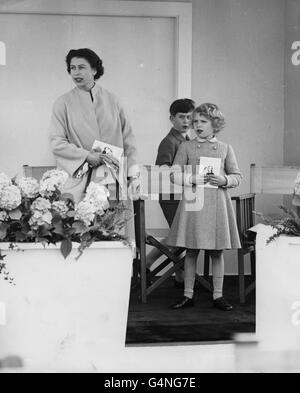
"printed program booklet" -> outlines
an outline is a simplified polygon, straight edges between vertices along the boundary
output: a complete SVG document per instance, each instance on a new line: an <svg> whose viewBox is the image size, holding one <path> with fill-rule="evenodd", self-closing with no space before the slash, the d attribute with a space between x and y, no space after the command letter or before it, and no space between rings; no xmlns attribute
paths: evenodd
<svg viewBox="0 0 300 393"><path fill-rule="evenodd" d="M199 164L198 163L199 169L199 174L202 175L206 175L213 174L218 176L220 175L221 165L221 158L207 157L200 157ZM219 188L216 186L214 186L208 183L207 183L202 186L199 187L212 188Z"/></svg>
<svg viewBox="0 0 300 393"><path fill-rule="evenodd" d="M102 180L101 183L106 184L110 184L115 183L117 174L119 171L121 165L123 154L123 149L111 144L99 141L100 140L95 140L92 149L94 151L102 154L106 165L103 165L97 168L96 175L97 178L103 178L103 182ZM107 171L106 167L110 169L110 171ZM105 157L109 158L106 161Z"/></svg>

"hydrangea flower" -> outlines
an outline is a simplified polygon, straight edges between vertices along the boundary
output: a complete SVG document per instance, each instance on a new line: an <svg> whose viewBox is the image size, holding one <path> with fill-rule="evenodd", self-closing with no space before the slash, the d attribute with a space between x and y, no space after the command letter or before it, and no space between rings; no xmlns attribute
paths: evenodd
<svg viewBox="0 0 300 393"><path fill-rule="evenodd" d="M108 198L110 194L108 189L104 186L93 182L92 181L87 189L86 194L84 201L88 202L94 206L95 212L98 215L103 215L105 211L109 208L109 203Z"/></svg>
<svg viewBox="0 0 300 393"><path fill-rule="evenodd" d="M91 182L88 187L86 191L86 198L88 199L92 198L96 198L100 200L107 200L110 194L110 193L106 186L104 186L98 183L92 182Z"/></svg>
<svg viewBox="0 0 300 393"><path fill-rule="evenodd" d="M50 211L43 212L43 211L36 210L33 214L29 221L29 225L34 229L36 229L40 226L42 226L46 224L51 225L53 216L52 215Z"/></svg>
<svg viewBox="0 0 300 393"><path fill-rule="evenodd" d="M36 229L40 226L47 224L51 224L52 223L52 219L53 217L50 211L51 207L51 203L47 199L40 197L34 201L33 202L31 206L32 215L29 221L29 225L34 229Z"/></svg>
<svg viewBox="0 0 300 393"><path fill-rule="evenodd" d="M26 198L36 198L39 194L39 184L37 180L33 178L29 177L24 177L19 180L18 185L21 191L23 197L24 196Z"/></svg>
<svg viewBox="0 0 300 393"><path fill-rule="evenodd" d="M46 212L50 210L51 209L51 205L50 201L44 198L40 197L34 201L31 206L31 208L33 212L37 210L38 211Z"/></svg>
<svg viewBox="0 0 300 393"><path fill-rule="evenodd" d="M57 191L62 191L63 187L68 179L68 175L65 171L54 169L53 170L47 171L43 176L40 182L40 192L41 196L46 197L50 197Z"/></svg>
<svg viewBox="0 0 300 393"><path fill-rule="evenodd" d="M19 188L17 186L11 185L3 188L0 195L0 208L9 211L11 211L15 209L20 206L22 199L21 193Z"/></svg>
<svg viewBox="0 0 300 393"><path fill-rule="evenodd" d="M43 174L42 179L42 181L46 180L50 178L52 179L57 178L57 181L62 184L62 187L68 178L68 174L65 171L57 169L51 169Z"/></svg>
<svg viewBox="0 0 300 393"><path fill-rule="evenodd" d="M10 242L25 242L29 241L36 242L46 242L53 243L62 242L62 255L66 258L70 251L70 247L63 241L69 239L80 243L80 255L90 242L101 240L101 231L105 232L108 239L125 238L117 233L126 223L122 215L123 206L120 204L108 211L110 205L108 199L110 195L107 187L93 182L89 185L84 199L75 208L73 202L61 200L61 193L68 178L67 172L54 169L45 173L39 184L34 178L27 177L22 178L18 181L11 179L6 174L0 173L0 213L1 241ZM104 219L97 219L104 214ZM114 229L114 222L118 223ZM84 236L87 232L91 236Z"/></svg>
<svg viewBox="0 0 300 393"><path fill-rule="evenodd" d="M6 175L4 173L0 173L0 193L1 193L3 189L7 187L12 185L11 179Z"/></svg>
<svg viewBox="0 0 300 393"><path fill-rule="evenodd" d="M62 218L66 218L68 213L69 209L65 201L56 201L52 203L52 209L58 213L59 213Z"/></svg>
<svg viewBox="0 0 300 393"><path fill-rule="evenodd" d="M84 223L85 226L87 227L91 225L95 218L95 209L94 205L89 202L85 200L84 200L78 204L75 211L75 220L78 220Z"/></svg>
<svg viewBox="0 0 300 393"><path fill-rule="evenodd" d="M8 216L7 212L3 211L0 211L0 222L4 222L8 220L9 216Z"/></svg>

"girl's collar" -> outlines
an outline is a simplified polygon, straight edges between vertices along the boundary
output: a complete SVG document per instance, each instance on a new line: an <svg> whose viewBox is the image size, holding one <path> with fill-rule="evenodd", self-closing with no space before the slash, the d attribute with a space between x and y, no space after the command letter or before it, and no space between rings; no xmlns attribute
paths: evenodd
<svg viewBox="0 0 300 393"><path fill-rule="evenodd" d="M196 138L197 142L203 143L206 142L214 143L217 142L217 139L215 135L214 136L208 139L198 137L198 135Z"/></svg>

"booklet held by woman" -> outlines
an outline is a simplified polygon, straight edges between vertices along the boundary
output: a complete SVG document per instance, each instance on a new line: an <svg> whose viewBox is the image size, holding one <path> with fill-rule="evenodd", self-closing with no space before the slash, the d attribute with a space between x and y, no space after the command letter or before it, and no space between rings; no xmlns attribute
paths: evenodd
<svg viewBox="0 0 300 393"><path fill-rule="evenodd" d="M111 144L97 140L96 139L91 150L100 153L103 160L106 164L97 168L96 177L99 178L103 178L103 181L100 181L104 184L110 184L115 183L116 179L118 173L120 168L123 155L123 149ZM106 171L108 167L109 171Z"/></svg>

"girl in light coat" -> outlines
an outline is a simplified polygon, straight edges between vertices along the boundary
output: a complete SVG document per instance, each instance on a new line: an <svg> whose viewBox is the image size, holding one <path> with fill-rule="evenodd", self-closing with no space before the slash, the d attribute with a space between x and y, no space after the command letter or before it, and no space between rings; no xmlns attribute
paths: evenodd
<svg viewBox="0 0 300 393"><path fill-rule="evenodd" d="M180 146L174 161L174 170L172 174L172 181L183 186L187 189L193 190L203 202L195 210L191 204L195 202L183 197L174 220L167 242L170 246L183 247L187 249L185 264L185 282L184 297L171 307L175 309L190 307L194 305L193 298L197 259L201 249L209 251L212 260L213 280L213 305L221 310L229 311L233 308L223 296L224 265L223 250L228 249L237 249L241 247L233 208L228 189L240 185L241 176L235 155L232 147L218 140L216 136L225 124L224 116L215 104L205 103L196 108L193 115L193 125L197 138ZM208 173L204 175L199 173L202 157L207 161L211 158L220 160L220 172L214 174ZM179 172L175 170L176 166L180 168Z"/></svg>

